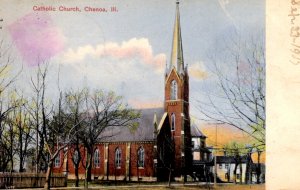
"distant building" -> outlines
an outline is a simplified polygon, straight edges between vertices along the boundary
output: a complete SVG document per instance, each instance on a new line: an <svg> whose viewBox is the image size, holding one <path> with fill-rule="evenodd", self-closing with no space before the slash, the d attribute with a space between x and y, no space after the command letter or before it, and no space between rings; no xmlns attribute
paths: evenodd
<svg viewBox="0 0 300 190"><path fill-rule="evenodd" d="M200 130L196 125L192 125L191 128L192 149L193 155L193 161L201 161L206 162L211 161L211 152L206 146L206 138L207 138Z"/></svg>
<svg viewBox="0 0 300 190"><path fill-rule="evenodd" d="M193 167L192 169L193 173L192 177L193 177L195 181L211 181L212 177L211 176L211 169L212 153L206 146L206 139L207 137L201 132L197 126L193 124L191 127L192 150L193 156Z"/></svg>
<svg viewBox="0 0 300 190"><path fill-rule="evenodd" d="M234 170L236 166L237 161L236 161L234 156L216 156L217 160L216 159L217 172L217 176L221 181L226 182L234 182ZM242 183L245 183L246 176L247 158L246 156L242 156L240 160L240 162L237 166L236 171L236 182L238 183L242 181ZM215 170L213 165L212 171L216 171ZM214 162L215 161L211 162L214 163ZM240 167L241 165L241 169Z"/></svg>

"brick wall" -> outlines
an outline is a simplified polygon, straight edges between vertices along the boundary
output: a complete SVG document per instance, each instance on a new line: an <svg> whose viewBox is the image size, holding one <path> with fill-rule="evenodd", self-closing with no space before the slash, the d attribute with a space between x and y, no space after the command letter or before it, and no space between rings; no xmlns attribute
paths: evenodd
<svg viewBox="0 0 300 190"><path fill-rule="evenodd" d="M174 173L176 177L180 177L182 174L182 168L189 165L192 161L192 157L190 149L191 149L190 125L189 106L189 78L187 72L182 76L178 75L176 70L172 69L168 76L166 77L165 86L165 111L168 112L170 123L172 118L171 116L174 112L175 116L175 131L172 131L172 136L174 137L175 145L175 169ZM171 84L174 79L177 83L177 100L171 100Z"/></svg>
<svg viewBox="0 0 300 190"><path fill-rule="evenodd" d="M92 164L92 176L101 179L116 179L120 179L135 180L139 177L154 177L154 165L153 161L154 151L154 142L121 142L117 143L116 142L112 143L103 143L95 145L95 150L98 149L100 153L100 167L95 167L93 159ZM61 160L65 160L65 163L61 162L61 165L58 167L53 167L53 173L62 173L65 169L67 164L69 174L70 178L75 178L75 168L71 158L74 154L74 148L70 147L66 158L64 158L62 153L60 154ZM86 155L83 147L81 147L80 151L82 158L79 167L79 174L82 178L84 176L85 170ZM137 151L141 146L144 150L144 167L137 167ZM118 147L121 151L121 166L116 168L115 164L115 151Z"/></svg>

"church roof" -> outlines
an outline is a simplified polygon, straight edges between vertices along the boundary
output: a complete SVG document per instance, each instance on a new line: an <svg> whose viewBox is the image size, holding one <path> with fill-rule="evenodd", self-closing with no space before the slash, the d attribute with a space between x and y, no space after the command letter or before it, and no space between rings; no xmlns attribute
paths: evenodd
<svg viewBox="0 0 300 190"><path fill-rule="evenodd" d="M160 122L158 126L158 130L157 128L158 132L159 133L164 123L166 118L167 118L168 114L166 111L162 116L162 120L161 118Z"/></svg>
<svg viewBox="0 0 300 190"><path fill-rule="evenodd" d="M206 138L206 137L200 130L197 125L193 124L191 126L191 137L199 137Z"/></svg>
<svg viewBox="0 0 300 190"><path fill-rule="evenodd" d="M141 115L139 119L139 127L135 130L131 130L127 127L116 127L110 128L104 132L101 136L102 137L101 142L125 142L132 141L130 142L137 141L150 141L154 140L154 126L153 122L155 113L158 121L160 121L164 113L164 109L162 108L150 108L148 109L144 109L138 110L136 111L140 111Z"/></svg>

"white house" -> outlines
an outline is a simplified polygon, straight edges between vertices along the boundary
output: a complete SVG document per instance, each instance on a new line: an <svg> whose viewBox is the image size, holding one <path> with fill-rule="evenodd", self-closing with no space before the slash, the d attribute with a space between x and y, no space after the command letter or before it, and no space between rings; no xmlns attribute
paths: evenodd
<svg viewBox="0 0 300 190"><path fill-rule="evenodd" d="M236 163L234 156L217 156L217 162L216 160L217 170L217 175L219 179L225 182L234 182L234 171ZM236 174L236 181L237 183L241 181L242 179L242 183L245 183L246 172L247 162L247 158L248 157L244 156L242 157L241 158L241 170L240 167L240 163L237 167ZM214 166L213 167L212 171L214 172L215 171Z"/></svg>

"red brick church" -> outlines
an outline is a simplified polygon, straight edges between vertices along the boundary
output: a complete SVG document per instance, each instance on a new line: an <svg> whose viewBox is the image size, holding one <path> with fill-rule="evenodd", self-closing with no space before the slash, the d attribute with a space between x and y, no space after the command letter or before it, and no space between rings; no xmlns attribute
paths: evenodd
<svg viewBox="0 0 300 190"><path fill-rule="evenodd" d="M139 126L137 130L133 132L126 127L120 128L114 128L107 131L112 137L101 141L96 145L93 156L92 179L115 180L154 180L163 181L168 179L170 169L172 169L172 178L183 180L185 175L190 171L189 169L193 161L191 149L191 130L189 110L189 79L188 70L184 63L181 34L179 8L179 4L177 1L176 6L176 15L173 35L172 50L170 62L166 67L165 78L165 92L164 107L160 108L146 109L141 110L141 116L139 120ZM71 158L74 153L69 152L66 159L62 154L55 159L53 171L58 172L68 171L68 178L74 178L74 166ZM80 178L84 178L85 168L80 164L79 171ZM81 153L84 154L84 149Z"/></svg>

